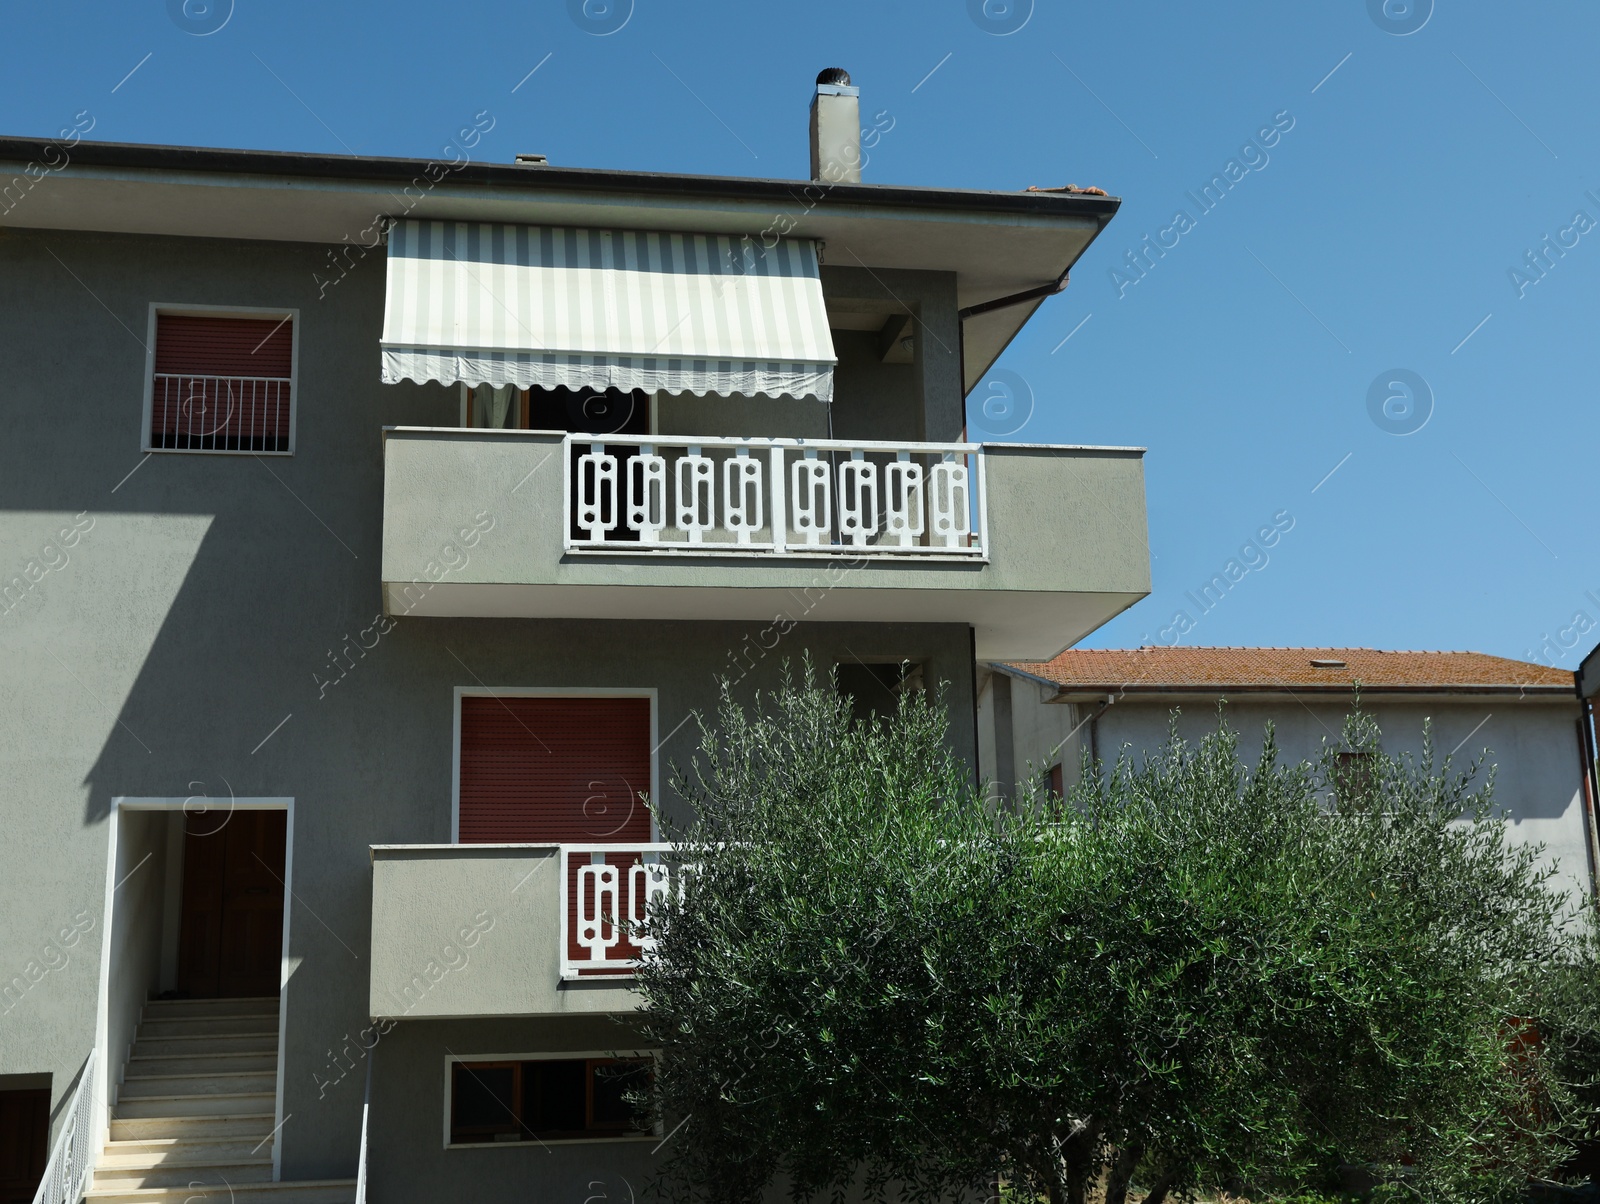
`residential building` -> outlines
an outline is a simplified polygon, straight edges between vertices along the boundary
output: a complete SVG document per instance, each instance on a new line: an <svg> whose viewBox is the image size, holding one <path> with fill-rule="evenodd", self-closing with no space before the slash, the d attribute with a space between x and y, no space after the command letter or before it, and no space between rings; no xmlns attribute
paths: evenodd
<svg viewBox="0 0 1600 1204"><path fill-rule="evenodd" d="M723 678L746 700L807 656L872 706L917 682L946 687L956 751L977 769L976 662L1052 656L1149 592L1140 451L969 440L966 398L1118 209L1103 193L899 187L859 181L859 103L847 76L828 72L813 97L814 180L736 179L474 161L489 114L474 116L438 162L0 138L0 489L5 513L0 658L7 839L0 849L0 1194L26 1200L38 1175L64 1199L85 1175L94 1200L621 1199L648 1183L663 1134L635 1132L620 1098L649 1066L629 1026L636 948L608 917L638 915L672 872L651 803L682 819L669 767L688 762Z"/></svg>
<svg viewBox="0 0 1600 1204"><path fill-rule="evenodd" d="M1345 719L1357 703L1379 723L1384 751L1421 757L1426 727L1439 762L1449 753L1460 770L1477 758L1494 767L1494 799L1514 842L1543 845L1571 896L1584 899L1594 894L1596 855L1594 808L1584 775L1592 760L1584 750L1572 673L1550 667L1471 652L1411 652L1354 648L1152 647L1124 650L1072 649L1044 662L993 662L979 675L980 757L997 783L1020 783L1032 777L1060 793L1078 780L1084 755L1105 766L1128 754L1136 762L1164 743L1175 715L1179 734L1191 741L1216 728L1220 712L1241 735L1241 750L1254 764L1267 724L1272 725L1280 758L1289 763L1316 761L1327 747L1339 752Z"/></svg>

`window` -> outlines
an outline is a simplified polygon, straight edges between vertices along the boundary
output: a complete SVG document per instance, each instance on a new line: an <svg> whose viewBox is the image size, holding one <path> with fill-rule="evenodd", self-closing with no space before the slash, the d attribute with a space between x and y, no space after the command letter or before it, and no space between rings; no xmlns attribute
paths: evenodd
<svg viewBox="0 0 1600 1204"><path fill-rule="evenodd" d="M1341 806L1353 809L1364 809L1372 800L1378 789L1377 770L1373 753L1365 751L1354 752L1348 751L1337 754L1334 770L1334 783L1335 799Z"/></svg>
<svg viewBox="0 0 1600 1204"><path fill-rule="evenodd" d="M908 694L922 694L925 690L923 665L908 661L884 662L864 662L855 659L838 663L835 667L837 689L850 700L854 717L859 720L870 720L892 715L898 707L900 696Z"/></svg>
<svg viewBox="0 0 1600 1204"><path fill-rule="evenodd" d="M529 1060L460 1061L450 1063L449 1144L458 1145L636 1136L649 1132L629 1097L647 1089L652 1081L650 1060L642 1058L585 1057Z"/></svg>
<svg viewBox="0 0 1600 1204"><path fill-rule="evenodd" d="M1048 770L1043 776L1043 790L1048 798L1059 801L1065 798L1064 771L1062 763L1057 763Z"/></svg>
<svg viewBox="0 0 1600 1204"><path fill-rule="evenodd" d="M294 313L226 314L157 311L153 315L153 349L146 434L148 450L275 453L292 452L295 357Z"/></svg>

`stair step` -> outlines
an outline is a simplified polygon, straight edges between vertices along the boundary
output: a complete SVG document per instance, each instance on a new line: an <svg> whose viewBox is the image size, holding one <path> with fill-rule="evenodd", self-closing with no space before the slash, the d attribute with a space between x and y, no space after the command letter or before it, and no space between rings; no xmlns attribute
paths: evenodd
<svg viewBox="0 0 1600 1204"><path fill-rule="evenodd" d="M118 1188L180 1187L194 1185L200 1188L213 1185L270 1182L272 1177L271 1159L225 1160L175 1160L148 1165L107 1165L107 1159L103 1157L95 1167L92 1186L97 1189Z"/></svg>
<svg viewBox="0 0 1600 1204"><path fill-rule="evenodd" d="M194 1074L233 1074L266 1071L275 1072L277 1067L276 1050L256 1051L229 1051L188 1055L134 1055L128 1060L125 1077L129 1079L161 1075Z"/></svg>
<svg viewBox="0 0 1600 1204"><path fill-rule="evenodd" d="M92 1188L83 1199L103 1204L243 1204L353 1204L355 1197L355 1179L338 1180L288 1181L227 1185L223 1184L157 1188Z"/></svg>
<svg viewBox="0 0 1600 1204"><path fill-rule="evenodd" d="M169 1140L180 1141L230 1138L269 1142L262 1149L268 1149L275 1122L269 1099L267 1107L224 1114L178 1115L167 1113L130 1116L122 1115L120 1105L110 1122L110 1138L113 1143Z"/></svg>
<svg viewBox="0 0 1600 1204"><path fill-rule="evenodd" d="M274 1106L276 1094L271 1091L185 1095L172 1094L119 1098L113 1113L119 1119L150 1118L172 1118L190 1116L225 1116L271 1112Z"/></svg>
<svg viewBox="0 0 1600 1204"><path fill-rule="evenodd" d="M266 1013L242 1013L219 1016L204 1016L173 1018L148 1018L143 1020L138 1029L137 1039L209 1035L228 1036L270 1034L276 1037L279 1027L279 1018L276 1012Z"/></svg>
<svg viewBox="0 0 1600 1204"><path fill-rule="evenodd" d="M133 1048L133 1057L182 1056L200 1056L219 1053L262 1052L276 1056L278 1039L276 1028L270 1033L239 1035L223 1035L207 1034L152 1037L140 1032Z"/></svg>
<svg viewBox="0 0 1600 1204"><path fill-rule="evenodd" d="M228 1015L276 1013L280 1004L277 996L250 997L166 1000L148 1000L144 1006L144 1019L160 1019Z"/></svg>
<svg viewBox="0 0 1600 1204"><path fill-rule="evenodd" d="M259 1159L271 1163L274 1142L254 1135L227 1137L150 1137L108 1141L96 1166L153 1165L193 1159L204 1161L253 1161Z"/></svg>
<svg viewBox="0 0 1600 1204"><path fill-rule="evenodd" d="M118 1101L156 1097L178 1097L275 1093L277 1072L273 1070L239 1074L227 1073L201 1073L127 1076L121 1086Z"/></svg>

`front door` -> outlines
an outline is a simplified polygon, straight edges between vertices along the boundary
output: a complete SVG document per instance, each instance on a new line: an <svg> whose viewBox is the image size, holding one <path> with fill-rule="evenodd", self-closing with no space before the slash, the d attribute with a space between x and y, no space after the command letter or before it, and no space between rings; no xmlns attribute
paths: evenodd
<svg viewBox="0 0 1600 1204"><path fill-rule="evenodd" d="M51 1095L49 1088L0 1091L0 1204L31 1204L47 1162Z"/></svg>
<svg viewBox="0 0 1600 1204"><path fill-rule="evenodd" d="M186 815L182 903L177 989L193 998L277 995L280 988L285 879L286 811L251 811Z"/></svg>

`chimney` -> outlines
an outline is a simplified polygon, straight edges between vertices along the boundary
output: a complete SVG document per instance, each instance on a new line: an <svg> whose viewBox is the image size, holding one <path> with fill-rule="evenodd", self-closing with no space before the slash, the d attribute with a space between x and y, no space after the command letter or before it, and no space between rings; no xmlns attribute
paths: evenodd
<svg viewBox="0 0 1600 1204"><path fill-rule="evenodd" d="M861 179L861 138L858 88L852 86L848 72L840 68L827 68L818 75L810 117L811 179L831 183L859 183Z"/></svg>

